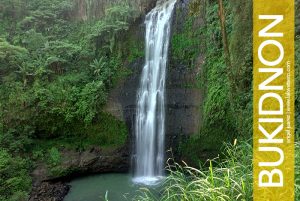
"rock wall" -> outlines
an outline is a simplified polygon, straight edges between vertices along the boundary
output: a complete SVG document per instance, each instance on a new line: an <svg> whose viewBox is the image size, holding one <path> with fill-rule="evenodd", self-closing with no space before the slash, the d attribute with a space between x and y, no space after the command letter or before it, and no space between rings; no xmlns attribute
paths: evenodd
<svg viewBox="0 0 300 201"><path fill-rule="evenodd" d="M195 62L197 67L192 68L174 59L172 54L173 50L173 46L170 42L170 49L168 70L167 77L167 100L166 115L167 119L166 124L166 148L172 148L173 154L178 157L178 147L180 142L184 140L189 136L198 133L201 125L201 114L202 92L196 85L197 85L196 75L201 72L201 66L203 62L203 56L199 55ZM184 28L184 24L190 11L190 0L182 0L177 2L176 8L174 12L173 20L172 33L175 34L180 33Z"/></svg>
<svg viewBox="0 0 300 201"><path fill-rule="evenodd" d="M93 148L82 152L78 151L65 149L61 151L62 163L55 167L57 171L54 173L49 166L43 163L37 164L37 166L31 174L33 182L32 189L30 195L29 201L47 201L51 200L56 201L62 201L69 191L70 187L67 183L70 180L79 176L97 173L126 172L128 172L130 164L128 159L131 157L128 154L128 149L125 147L117 149L109 150L99 149L101 148Z"/></svg>
<svg viewBox="0 0 300 201"><path fill-rule="evenodd" d="M91 19L98 19L104 16L105 14L105 10L111 5L115 3L121 2L127 0L74 0L74 11L73 16L76 20L80 20L85 21ZM131 0L129 1L128 1L131 6L135 8L139 13L139 15L144 15L147 11L153 7L154 7L156 0Z"/></svg>

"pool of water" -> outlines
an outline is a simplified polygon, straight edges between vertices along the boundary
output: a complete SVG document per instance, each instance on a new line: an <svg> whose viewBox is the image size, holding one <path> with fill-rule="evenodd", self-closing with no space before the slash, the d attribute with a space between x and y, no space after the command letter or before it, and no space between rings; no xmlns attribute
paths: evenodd
<svg viewBox="0 0 300 201"><path fill-rule="evenodd" d="M105 196L106 194L109 201L131 201L138 192L139 188L146 187L139 184L135 184L132 180L132 176L129 174L103 174L99 175L93 175L80 178L74 180L69 183L71 187L70 191L63 201L105 201ZM151 186L151 190L155 192L159 189L159 185Z"/></svg>

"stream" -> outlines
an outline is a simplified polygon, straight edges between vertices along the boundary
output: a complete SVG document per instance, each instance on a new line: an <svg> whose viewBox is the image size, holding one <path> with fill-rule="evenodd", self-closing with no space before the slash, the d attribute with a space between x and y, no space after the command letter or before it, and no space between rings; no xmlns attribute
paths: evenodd
<svg viewBox="0 0 300 201"><path fill-rule="evenodd" d="M110 201L131 201L141 188L145 187L145 186L136 184L132 182L132 175L128 174L120 173L110 173L112 174L107 174L93 175L75 179L69 183L72 186L69 193L65 198L64 201L105 201L105 196L107 193L107 199ZM155 193L160 189L160 185L147 187Z"/></svg>

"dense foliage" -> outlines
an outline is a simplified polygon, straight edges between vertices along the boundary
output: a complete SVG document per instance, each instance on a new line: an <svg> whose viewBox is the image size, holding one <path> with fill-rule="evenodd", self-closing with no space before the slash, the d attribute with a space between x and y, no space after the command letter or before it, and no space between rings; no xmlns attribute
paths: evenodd
<svg viewBox="0 0 300 201"><path fill-rule="evenodd" d="M28 161L25 160L27 159L23 159L20 157L15 157L10 154L5 150L0 148L0 200L15 201L23 201L27 200L28 196L28 190L30 189L31 179L29 176L28 171Z"/></svg>
<svg viewBox="0 0 300 201"><path fill-rule="evenodd" d="M199 30L195 29L192 25L188 25L198 39L201 38L205 45L201 53L205 55L205 62L202 71L199 72L200 88L204 91L205 99L202 113L204 121L199 135L194 136L182 143L180 147L183 155L188 157L195 165L199 161L199 157L204 150L212 150L223 141L232 141L236 138L241 139L251 139L252 131L252 75L252 55L252 1L233 1L229 0L225 2L227 32L229 40L229 48L231 65L226 64L223 48L221 31L218 13L218 5L216 1L201 1L200 5L195 3L196 6L191 9L197 15L204 17L205 21L205 26ZM164 188L163 195L166 201L168 195L175 195L168 200L175 200L179 198L182 200L251 200L251 179L241 185L247 188L248 192L246 196L237 190L236 196L240 195L239 199L230 197L233 194L223 191L230 190L235 190L237 186L226 189L227 185L221 182L227 181L226 176L219 178L220 167L223 171L236 167L240 168L247 164L248 168L239 173L235 171L236 180L236 184L239 184L238 177L244 177L244 173L252 174L249 171L251 164L244 162L240 164L225 164L221 162L210 172L201 166L199 170L188 167L179 167L175 171L171 170L171 173L167 180L171 183ZM300 199L299 176L299 165L300 159L299 155L300 107L300 47L299 28L300 18L296 18L296 39L295 43L296 47L295 57L296 61L295 71L296 95L295 108L296 116L296 187L296 200ZM179 49L175 53L194 47L190 44L195 44L194 38L187 34L182 34L178 43L177 36L174 41ZM242 147L239 154L243 162L244 156L253 151L242 142ZM220 185L213 189L209 174L217 175L217 181ZM157 200L153 194L147 192L140 198L143 200ZM300 5L300 1L296 1L296 8L298 9ZM231 159L225 155L225 161ZM196 171L199 176L194 176ZM183 57L182 60L189 61ZM186 54L182 54L178 56L184 56ZM193 15L188 18L195 17ZM216 195L221 197L214 197Z"/></svg>
<svg viewBox="0 0 300 201"><path fill-rule="evenodd" d="M37 161L48 156L50 166L55 166L59 161L59 147L73 148L82 150L91 146L117 146L125 143L127 131L124 123L105 113L102 109L106 101L109 90L120 77L127 73L123 65L126 54L123 50L122 42L115 39L124 37L124 31L129 30L129 23L136 15L135 10L125 1L110 5L105 11L105 15L100 19L93 18L86 21L79 21L72 18L75 1L63 0L31 0L27 1L17 0L10 1L4 0L0 2L0 103L1 107L0 160L0 200L21 200L21 196L26 196L30 187L30 180L28 174L30 163L26 162L29 157ZM19 158L20 153L24 159Z"/></svg>
<svg viewBox="0 0 300 201"><path fill-rule="evenodd" d="M129 25L136 16L136 11L125 1L120 1L107 7L101 19L93 18L82 21L73 18L74 1L64 0L1 0L0 5L0 128L0 200L19 201L27 199L31 184L29 172L33 166L32 162L41 160L49 166L53 174L64 175L63 170L56 168L61 162L60 148L84 150L92 146L120 146L126 141L127 129L124 123L103 111L110 90L119 78L129 73L123 66L126 60L130 62L144 56L141 42L133 40L125 34L129 29ZM208 167L203 165L197 169L176 164L169 167L170 175L167 179L162 195L164 200L251 200L251 145L240 140L251 138L252 126L252 1L244 1L224 0L227 33L229 41L230 65L226 61L219 18L217 0L192 0L185 20L182 29L174 33L171 40L171 62L178 63L195 71L198 83L186 86L197 88L203 92L204 100L200 115L204 118L199 133L180 144L180 150L183 156L198 164L200 154L204 149L211 153L217 149L224 149L221 157L211 161ZM296 134L300 138L300 24L298 11L296 26ZM296 153L297 162L296 177L297 200L300 200L299 153L299 149ZM159 200L146 191L137 200ZM224 141L231 142L237 138L239 144L223 147L215 147ZM199 61L204 57L204 63L199 69ZM296 0L297 6L299 11L300 1Z"/></svg>
<svg viewBox="0 0 300 201"><path fill-rule="evenodd" d="M199 81L196 87L203 91L204 103L200 106L202 107L201 114L203 121L199 134L192 137L181 144L180 148L183 155L187 156L195 162L199 161L199 156L203 150L219 151L220 147L216 147L217 144L222 144L223 141L232 142L235 138L242 139L249 139L252 134L252 75L252 56L252 1L245 2L241 1L237 2L228 0L224 2L226 17L225 15L229 52L229 62L226 62L226 57L223 45L223 39L218 12L219 7L217 1L192 1L188 18L185 24L186 27L184 32L175 37L172 45L177 47L174 52L176 56L178 52L182 52L186 49L191 51L196 48L199 50L194 53L189 53L192 57L179 58L187 63L191 60L195 63L199 58L199 53L205 57L203 65L196 63L201 68L197 70L197 78ZM242 18L246 23L239 23ZM192 32L186 31L187 30L193 30ZM180 55L184 57L185 53Z"/></svg>
<svg viewBox="0 0 300 201"><path fill-rule="evenodd" d="M1 102L4 109L2 116L5 132L18 138L18 134L29 137L52 137L67 133L74 134L72 128L74 124L91 125L100 114L101 108L106 101L107 93L118 73L122 67L121 56L113 51L116 47L115 37L122 31L128 29L128 21L132 15L132 11L129 6L118 4L107 9L106 16L101 20L88 23L72 22L68 19L66 10L72 6L68 1L61 1L57 4L50 2L29 1L25 7L24 16L17 19L12 15L5 15L8 19L2 22L10 20L16 28L12 31L6 30L7 36L2 36L1 43ZM10 4L15 2L7 2L4 13L9 13Z"/></svg>

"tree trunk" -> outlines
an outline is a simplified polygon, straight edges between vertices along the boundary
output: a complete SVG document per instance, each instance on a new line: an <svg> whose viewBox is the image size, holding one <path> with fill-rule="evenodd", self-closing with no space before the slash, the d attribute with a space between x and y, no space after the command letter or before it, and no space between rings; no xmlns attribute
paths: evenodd
<svg viewBox="0 0 300 201"><path fill-rule="evenodd" d="M227 36L225 20L225 15L224 11L223 0L218 0L219 8L219 16L221 28L223 43L223 45L225 57L227 68L230 68L231 66L231 62L229 49Z"/></svg>
<svg viewBox="0 0 300 201"><path fill-rule="evenodd" d="M223 3L223 0L218 0L219 10L219 16L221 28L223 44L224 54L225 58L225 62L227 70L227 75L229 82L230 89L229 93L230 107L234 115L235 114L236 114L235 119L236 117L236 128L238 129L238 133L242 133L242 130L240 127L241 123L240 121L241 114L237 109L236 99L234 97L237 91L237 85L236 78L233 67L231 62L231 58L229 48L227 35L226 26L225 15Z"/></svg>

